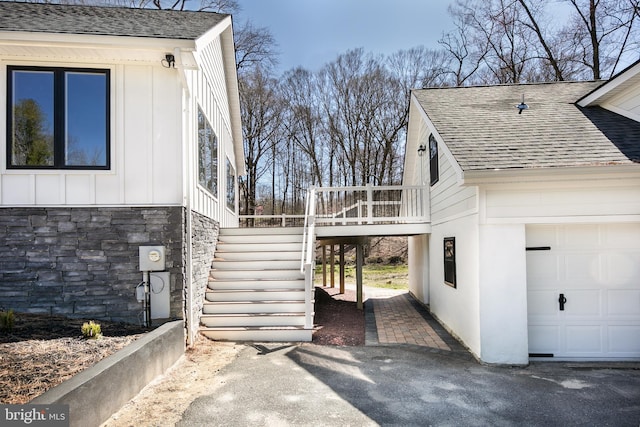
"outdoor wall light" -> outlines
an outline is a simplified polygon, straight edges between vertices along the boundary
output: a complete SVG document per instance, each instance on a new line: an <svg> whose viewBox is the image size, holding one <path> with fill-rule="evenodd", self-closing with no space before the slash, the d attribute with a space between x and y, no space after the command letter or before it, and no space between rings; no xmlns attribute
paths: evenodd
<svg viewBox="0 0 640 427"><path fill-rule="evenodd" d="M418 148L418 154L421 158L422 157L426 150L426 146L423 144L421 144Z"/></svg>
<svg viewBox="0 0 640 427"><path fill-rule="evenodd" d="M160 61L164 68L175 68L175 56L172 54L166 54L164 59Z"/></svg>

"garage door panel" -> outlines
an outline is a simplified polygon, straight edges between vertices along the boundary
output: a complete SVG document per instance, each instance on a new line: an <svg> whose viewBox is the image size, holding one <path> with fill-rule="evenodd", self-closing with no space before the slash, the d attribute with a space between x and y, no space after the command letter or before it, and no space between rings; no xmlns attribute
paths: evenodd
<svg viewBox="0 0 640 427"><path fill-rule="evenodd" d="M603 284L610 287L615 287L638 288L640 279L640 254L636 254L627 252L614 252L609 254L605 257L606 275L606 279Z"/></svg>
<svg viewBox="0 0 640 427"><path fill-rule="evenodd" d="M626 223L622 224L570 224L543 226L527 226L527 247L551 247L549 251L527 251L527 295L530 353L551 353L557 359L605 359L628 358L640 359L640 223ZM558 300L560 294L564 294L566 302L561 312Z"/></svg>
<svg viewBox="0 0 640 427"><path fill-rule="evenodd" d="M544 316L548 319L549 316L554 317L558 316L557 303L557 295L555 291L546 291L532 291L528 292L528 313L529 317Z"/></svg>
<svg viewBox="0 0 640 427"><path fill-rule="evenodd" d="M636 290L607 290L607 304L606 306L608 315L614 318L619 317L633 316L640 319L640 289Z"/></svg>
<svg viewBox="0 0 640 427"><path fill-rule="evenodd" d="M529 247L543 247L552 245L552 247L556 245L557 234L555 226L551 226L537 225L535 233L527 233L526 238L526 245Z"/></svg>
<svg viewBox="0 0 640 427"><path fill-rule="evenodd" d="M564 277L567 281L565 286L572 287L598 286L602 282L601 267L602 259L598 254L586 253L569 253L564 256Z"/></svg>
<svg viewBox="0 0 640 427"><path fill-rule="evenodd" d="M601 316L601 292L597 290L573 290L565 292L565 297L567 301L565 304L565 315L567 318L580 317L587 317L592 318Z"/></svg>
<svg viewBox="0 0 640 427"><path fill-rule="evenodd" d="M573 225L569 227L558 227L558 231L562 237L559 239L561 245L567 249L581 249L592 246L596 243L600 243L600 231L598 227L593 225Z"/></svg>
<svg viewBox="0 0 640 427"><path fill-rule="evenodd" d="M547 256L544 256L542 252L529 252L527 258L527 278L528 282L535 281L538 288L550 288L555 289L559 282L559 275L558 260Z"/></svg>
<svg viewBox="0 0 640 427"><path fill-rule="evenodd" d="M640 324L636 325L610 325L608 328L608 343L609 351L619 353L624 353L630 357L637 356L640 352Z"/></svg>
<svg viewBox="0 0 640 427"><path fill-rule="evenodd" d="M567 325L565 329L566 335L566 352L571 354L573 356L578 356L578 353L600 353L603 351L602 342L602 327L599 325L581 325Z"/></svg>
<svg viewBox="0 0 640 427"><path fill-rule="evenodd" d="M605 231L603 234L603 247L609 249L617 250L624 249L629 249L636 252L638 248L638 243L640 240L640 227L631 227L627 224L609 224L601 226Z"/></svg>
<svg viewBox="0 0 640 427"><path fill-rule="evenodd" d="M560 341L560 328L556 325L537 325L529 328L529 352L534 353L553 353L559 347Z"/></svg>

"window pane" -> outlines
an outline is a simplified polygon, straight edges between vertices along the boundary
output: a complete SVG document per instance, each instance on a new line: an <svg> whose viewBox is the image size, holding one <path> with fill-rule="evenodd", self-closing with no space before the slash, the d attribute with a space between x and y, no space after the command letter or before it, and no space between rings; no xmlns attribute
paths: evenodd
<svg viewBox="0 0 640 427"><path fill-rule="evenodd" d="M217 138L211 126L200 109L198 111L198 176L199 184L210 192L213 196L217 196Z"/></svg>
<svg viewBox="0 0 640 427"><path fill-rule="evenodd" d="M231 164L231 163L227 157L227 207L232 210L235 210L235 170Z"/></svg>
<svg viewBox="0 0 640 427"><path fill-rule="evenodd" d="M54 72L26 71L13 71L12 78L12 128L11 155L10 164L16 166L52 166L54 162Z"/></svg>
<svg viewBox="0 0 640 427"><path fill-rule="evenodd" d="M107 160L107 76L102 73L84 73L68 72L64 75L66 79L66 91L65 98L66 112L65 165L70 166L107 166Z"/></svg>

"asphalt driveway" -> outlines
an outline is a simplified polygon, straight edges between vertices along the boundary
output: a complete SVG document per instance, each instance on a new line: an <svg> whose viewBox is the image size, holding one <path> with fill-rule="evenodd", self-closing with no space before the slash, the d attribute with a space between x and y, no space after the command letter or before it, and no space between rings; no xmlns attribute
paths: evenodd
<svg viewBox="0 0 640 427"><path fill-rule="evenodd" d="M418 346L327 347L310 344L265 344L244 348L238 359L219 372L216 383L211 385L211 394L194 401L183 416L180 426L365 426L369 425L434 426L507 426L520 425L543 426L640 426L640 366L636 364L593 365L564 363L535 363L527 367L488 367L479 364L465 352L449 352Z"/></svg>

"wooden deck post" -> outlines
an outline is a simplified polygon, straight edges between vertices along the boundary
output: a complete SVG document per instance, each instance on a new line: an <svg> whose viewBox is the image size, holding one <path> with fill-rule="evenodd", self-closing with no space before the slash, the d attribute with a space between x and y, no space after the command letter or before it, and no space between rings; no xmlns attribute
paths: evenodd
<svg viewBox="0 0 640 427"><path fill-rule="evenodd" d="M363 271L362 273L363 265L363 244L359 241L356 246L356 290L357 308L361 310L363 309Z"/></svg>
<svg viewBox="0 0 640 427"><path fill-rule="evenodd" d="M330 284L331 288L335 288L335 246L333 243L330 247Z"/></svg>
<svg viewBox="0 0 640 427"><path fill-rule="evenodd" d="M345 245L343 242L340 246L339 262L340 264L340 293L343 294L345 293Z"/></svg>
<svg viewBox="0 0 640 427"><path fill-rule="evenodd" d="M322 249L322 271L323 283L323 287L327 287L327 275L326 266L327 268L326 261L326 246L327 245L323 244L321 245Z"/></svg>

